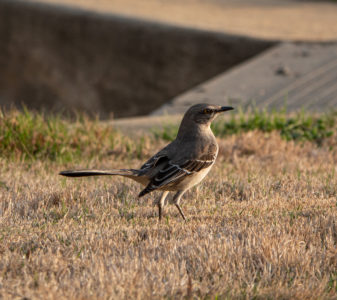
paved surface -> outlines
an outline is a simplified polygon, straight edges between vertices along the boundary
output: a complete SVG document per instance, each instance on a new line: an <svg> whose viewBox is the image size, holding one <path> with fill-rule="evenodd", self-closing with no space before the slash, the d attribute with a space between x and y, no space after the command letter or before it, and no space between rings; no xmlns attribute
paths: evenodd
<svg viewBox="0 0 337 300"><path fill-rule="evenodd" d="M222 32L285 42L293 41L320 42L337 42L337 3L332 1L278 0L188 0L184 1L178 0L165 1L161 0L38 0L42 2L59 3L106 13L110 13L129 16L182 26ZM289 110L297 109L303 106L313 110L324 110L337 107L337 44L320 45L283 43L264 53L216 77L173 99L170 105L166 105L154 113L158 115L167 113L172 114L183 113L187 107L194 103L208 101L214 103L231 103L235 105L248 105L253 102L260 107L274 107L278 108L286 103ZM131 130L161 126L164 117L151 117L119 120L114 121L114 125ZM175 117L174 123L180 118Z"/></svg>
<svg viewBox="0 0 337 300"><path fill-rule="evenodd" d="M337 44L298 44L284 43L264 52L256 57L212 79L177 97L171 102L156 111L152 114L170 114L183 113L192 103L205 102L246 107L253 104L261 108L273 108L278 109L286 105L289 111L297 110L303 108L314 111L324 111L337 108Z"/></svg>
<svg viewBox="0 0 337 300"><path fill-rule="evenodd" d="M76 110L97 115L103 120L112 116L116 118L147 115L177 95L255 55L275 44L271 41L259 40L252 38L178 27L108 14L97 13L82 9L73 9L63 6L17 0L0 0L0 106L10 107L14 105L21 108L23 104L31 109L58 112L62 113Z"/></svg>
<svg viewBox="0 0 337 300"><path fill-rule="evenodd" d="M105 121L105 124L109 126L111 125L119 130L124 133L130 135L128 136L133 136L138 137L139 134L143 134L145 133L150 135L155 132L160 132L160 130L166 127L169 127L173 125L179 125L182 119L183 114L176 114L174 115L147 116L141 117L137 117L116 119L111 121Z"/></svg>
<svg viewBox="0 0 337 300"><path fill-rule="evenodd" d="M326 41L337 40L337 3L332 1L278 0L186 0L105 0L34 0L36 1L63 4L85 8L100 12L117 14L140 18L183 26L255 37L264 39L314 41Z"/></svg>

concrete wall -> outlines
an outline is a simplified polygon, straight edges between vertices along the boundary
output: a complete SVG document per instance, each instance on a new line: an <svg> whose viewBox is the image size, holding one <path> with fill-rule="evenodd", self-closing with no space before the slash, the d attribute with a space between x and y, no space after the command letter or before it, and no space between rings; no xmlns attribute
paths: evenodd
<svg viewBox="0 0 337 300"><path fill-rule="evenodd" d="M95 114L99 114L102 119L112 114L116 117L122 117L147 114L175 96L201 82L260 52L273 44L269 42L169 26L112 15L106 15L75 9L11 0L0 0L0 106L20 106L24 104L30 108L51 111L60 111L68 114L76 109Z"/></svg>

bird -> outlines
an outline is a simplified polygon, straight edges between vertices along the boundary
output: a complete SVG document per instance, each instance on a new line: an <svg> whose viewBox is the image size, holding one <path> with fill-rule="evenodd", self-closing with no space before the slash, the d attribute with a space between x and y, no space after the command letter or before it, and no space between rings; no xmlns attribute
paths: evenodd
<svg viewBox="0 0 337 300"><path fill-rule="evenodd" d="M169 192L175 192L171 202L175 205L184 221L186 221L185 215L180 205L181 199L185 192L202 181L209 172L216 160L219 148L215 137L210 127L211 123L220 113L235 109L230 106L222 106L200 103L192 106L186 111L181 122L176 138L148 160L138 169L122 169L100 170L93 169L81 170L68 170L62 171L58 174L69 177L97 176L102 175L120 175L132 179L146 187L137 195L140 198L154 191L162 191L161 196L153 202L158 206L159 221L162 219L163 209L166 204L165 200Z"/></svg>

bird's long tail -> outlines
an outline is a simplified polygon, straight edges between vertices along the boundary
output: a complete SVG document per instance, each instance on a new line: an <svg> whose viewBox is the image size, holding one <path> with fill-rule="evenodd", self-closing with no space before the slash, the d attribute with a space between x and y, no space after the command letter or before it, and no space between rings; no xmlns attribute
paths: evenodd
<svg viewBox="0 0 337 300"><path fill-rule="evenodd" d="M85 170L68 170L62 171L58 174L69 177L79 177L92 176L113 175L118 175L132 178L140 176L139 175L139 170L131 169L120 169L102 170L89 169Z"/></svg>

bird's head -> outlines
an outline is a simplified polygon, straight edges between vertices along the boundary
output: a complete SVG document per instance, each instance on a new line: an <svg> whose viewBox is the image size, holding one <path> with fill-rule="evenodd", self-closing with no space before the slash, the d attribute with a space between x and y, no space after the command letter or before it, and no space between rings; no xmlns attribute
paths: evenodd
<svg viewBox="0 0 337 300"><path fill-rule="evenodd" d="M190 107L187 111L184 116L184 119L188 119L198 124L202 124L208 126L209 126L216 117L221 113L229 110L233 110L235 108L228 106L222 106L206 104L202 103L204 104L197 104Z"/></svg>

